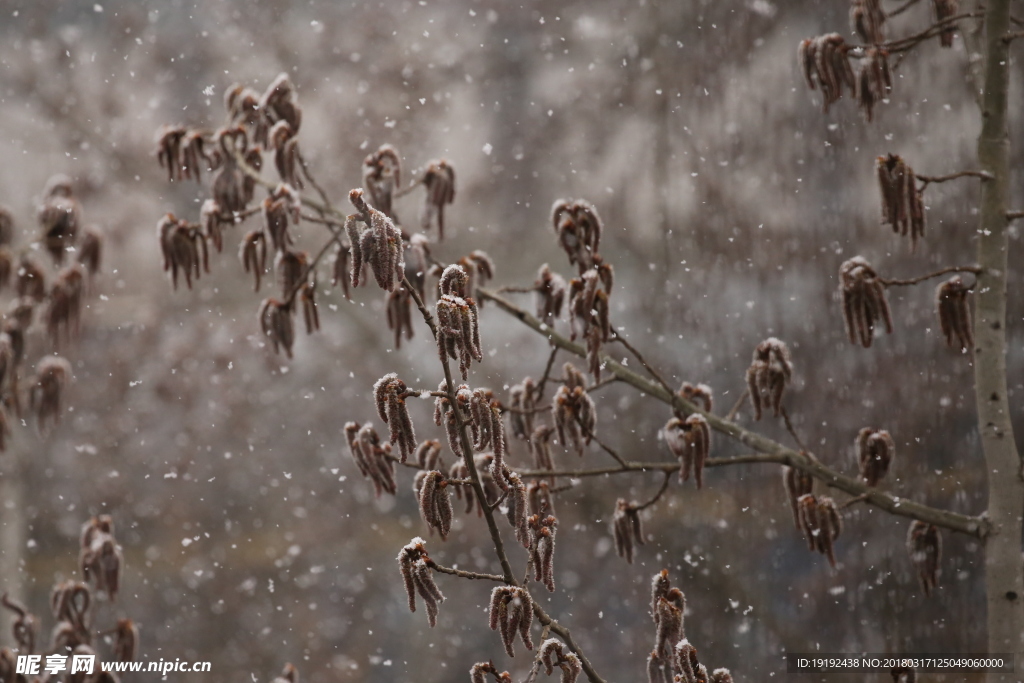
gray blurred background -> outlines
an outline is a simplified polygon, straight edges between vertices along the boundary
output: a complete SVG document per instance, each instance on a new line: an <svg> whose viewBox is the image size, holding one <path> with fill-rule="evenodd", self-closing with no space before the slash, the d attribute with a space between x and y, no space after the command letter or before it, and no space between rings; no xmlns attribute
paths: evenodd
<svg viewBox="0 0 1024 683"><path fill-rule="evenodd" d="M384 142L398 147L407 172L443 155L458 173L447 238L433 253L446 263L481 248L497 261L497 284L529 285L541 263L572 274L551 233L547 211L557 197L582 197L596 203L607 228L601 252L616 268L613 319L672 382L707 382L724 413L740 394L753 346L769 335L785 339L793 352L797 381L786 402L804 439L826 463L853 474L855 432L868 425L892 431L899 453L885 486L901 496L975 515L985 508L982 462L975 425L970 357L945 348L933 309L934 282L889 292L897 329L866 351L847 342L836 296L838 264L861 253L886 277L910 277L947 265L973 263L977 181L968 179L927 189L928 233L916 251L881 225L873 159L900 153L919 173L935 175L971 168L979 118L966 76L968 55L959 34L951 51L931 42L901 61L891 99L868 125L847 98L825 116L795 67L799 39L835 30L851 38L847 1L514 2L128 1L0 0L0 201L15 213L22 247L36 239L35 203L50 175L72 175L88 221L106 230L109 252L71 358L75 375L64 423L46 439L20 427L0 462L25 493L0 514L25 523L22 567L0 585L21 592L47 625L49 586L76 573L78 528L93 513L113 514L127 559L122 597L99 610L100 621L131 615L140 626L143 657L211 660L214 673L181 675L174 680L268 681L290 660L308 681L466 681L471 664L489 659L521 680L532 660L506 657L484 614L491 586L441 577L445 600L436 629L408 610L394 556L411 537L426 533L411 493L411 470L400 471L399 496L376 500L344 450L343 422L375 419L369 389L387 371L428 389L441 379L433 345L420 325L412 342L394 351L379 289L358 289L351 304L336 290L321 293L322 332L299 340L292 363L266 349L255 321L259 300L235 255L236 232L194 289L174 292L162 271L155 224L167 211L195 221L207 189L194 183L168 183L153 154L159 125L220 126L224 91L235 81L263 90L280 71L289 73L305 111L300 146L337 204L361 181L361 160ZM651 539L632 566L615 556L608 527L616 497L649 498L661 481L654 473L588 480L558 499L557 594L539 596L610 681L641 680L655 634L647 612L649 577L666 567L688 598L686 633L710 667L729 666L739 682L780 680L784 651L975 652L984 649L981 547L948 533L938 593L925 599L903 546L908 522L858 505L847 509L836 571L810 552L792 525L777 466L753 466L710 470L702 491L675 483L645 520ZM664 406L614 384L597 391L600 436L632 460L671 460L657 432L670 415ZM546 342L492 306L481 316L486 358L470 381L497 391L544 370ZM497 570L481 519L459 515L449 542L427 542L436 561L484 571ZM1021 430L1022 303L1011 295L1009 368L1015 424ZM909 35L931 21L924 1L892 22L889 35ZM420 438L440 437L426 400L412 407ZM299 229L301 247L318 249L323 228L306 222ZM399 216L416 216L422 193L398 201ZM783 427L769 418L756 429L791 444ZM745 450L719 436L712 455L739 455ZM613 464L592 446L582 465ZM1010 263L1020 262L1020 238L1012 232ZM525 445L516 442L512 463L528 463ZM37 354L49 349L42 332L30 339ZM557 463L576 467L576 456L558 450ZM1020 133L1020 107L1013 107L1012 136ZM525 553L513 547L513 566L525 566ZM1019 68L1011 96L1019 103ZM0 643L9 644L6 614Z"/></svg>

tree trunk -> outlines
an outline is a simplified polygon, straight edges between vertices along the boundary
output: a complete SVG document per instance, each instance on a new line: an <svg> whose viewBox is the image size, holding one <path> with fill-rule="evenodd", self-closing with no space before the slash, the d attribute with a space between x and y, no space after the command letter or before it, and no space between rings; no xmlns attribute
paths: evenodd
<svg viewBox="0 0 1024 683"><path fill-rule="evenodd" d="M1024 510L1024 480L1011 424L1006 383L1007 203L1009 169L1007 117L1009 77L1009 44L1004 38L1009 29L1009 0L989 0L985 18L984 69L982 104L982 128L978 142L978 155L981 168L994 176L982 183L981 223L978 235L978 261L983 270L976 285L975 358L975 387L979 425L988 477L988 515L993 529L986 540L985 573L987 608L988 649L990 653L1011 653L1015 655L1017 672L1013 674L989 673L987 683L1024 681L1024 570L1021 541Z"/></svg>
<svg viewBox="0 0 1024 683"><path fill-rule="evenodd" d="M24 516L25 497L23 487L23 479L19 455L16 448L11 448L8 443L10 450L4 454L0 454L0 594L5 592L15 599L24 603L25 599L24 590L25 585L23 563L27 529Z"/></svg>

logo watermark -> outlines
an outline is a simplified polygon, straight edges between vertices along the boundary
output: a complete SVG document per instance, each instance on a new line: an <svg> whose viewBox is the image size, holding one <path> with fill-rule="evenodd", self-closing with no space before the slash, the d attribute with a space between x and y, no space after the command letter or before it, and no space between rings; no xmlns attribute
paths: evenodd
<svg viewBox="0 0 1024 683"><path fill-rule="evenodd" d="M79 673L90 675L96 671L121 673L128 672L146 672L163 674L184 672L211 672L211 665L209 661L158 660L146 662L138 661L100 661L97 666L96 655L72 654L71 656L55 654L53 655L18 655L16 663L16 674L29 675L40 675L44 672L51 675L67 672L72 674Z"/></svg>

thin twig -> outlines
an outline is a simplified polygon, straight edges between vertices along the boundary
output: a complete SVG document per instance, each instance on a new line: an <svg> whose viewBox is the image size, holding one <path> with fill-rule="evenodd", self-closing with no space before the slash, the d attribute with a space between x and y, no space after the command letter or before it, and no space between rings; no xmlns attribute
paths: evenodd
<svg viewBox="0 0 1024 683"><path fill-rule="evenodd" d="M672 476L672 471L666 470L664 474L664 479L662 485L656 494L647 502L634 508L637 511L641 511L655 504L664 494L667 490Z"/></svg>
<svg viewBox="0 0 1024 683"><path fill-rule="evenodd" d="M585 388L585 391L589 393L596 390L619 381L620 381L618 377L614 376L610 376L605 378L600 381L593 384Z"/></svg>
<svg viewBox="0 0 1024 683"><path fill-rule="evenodd" d="M502 286L497 289L498 292L503 293L529 293L536 292L537 288L533 286L528 287L524 286Z"/></svg>
<svg viewBox="0 0 1024 683"><path fill-rule="evenodd" d="M472 572L458 569L445 567L438 564L431 559L427 564L432 570L442 573L464 578L478 580L485 580L504 583L505 579L501 576L492 574Z"/></svg>
<svg viewBox="0 0 1024 683"><path fill-rule="evenodd" d="M668 384L664 378L649 364L641 353L634 347L620 334L618 330L613 328L613 341L617 341L627 348L655 380L669 393L673 393L673 389Z"/></svg>
<svg viewBox="0 0 1024 683"><path fill-rule="evenodd" d="M886 13L886 19L900 15L921 0L908 0L904 4L892 11Z"/></svg>
<svg viewBox="0 0 1024 683"><path fill-rule="evenodd" d="M298 149L298 158L304 175L310 184L316 191L321 198L325 206L330 206L331 203L326 193L323 189L317 182L311 173L309 166L303 154Z"/></svg>
<svg viewBox="0 0 1024 683"><path fill-rule="evenodd" d="M922 42L938 35L951 25L963 19L982 17L984 13L976 12L974 13L964 13L946 18L933 24L921 32L883 44L883 47L887 49L889 53L897 53L906 51L912 49Z"/></svg>
<svg viewBox="0 0 1024 683"><path fill-rule="evenodd" d="M595 435L588 433L586 435L614 459L619 463L621 469L626 469L626 461L612 448L602 441ZM579 418L576 419L582 428L582 423L579 423Z"/></svg>
<svg viewBox="0 0 1024 683"><path fill-rule="evenodd" d="M839 509L844 509L853 505L859 502L865 501L867 497L867 494L862 494L851 498L839 506Z"/></svg>
<svg viewBox="0 0 1024 683"><path fill-rule="evenodd" d="M914 173L914 177L925 184L921 189L932 183L942 183L964 177L977 177L986 180L993 180L993 175L985 171L967 170L941 176L927 176Z"/></svg>
<svg viewBox="0 0 1024 683"><path fill-rule="evenodd" d="M907 286L919 284L921 282L950 273L963 272L969 272L979 276L983 269L977 266L950 266L931 273L914 278L908 279L897 279L877 278L885 286Z"/></svg>
<svg viewBox="0 0 1024 683"><path fill-rule="evenodd" d="M1017 219L1024 218L1024 211L1014 210L1016 211L1008 211L1006 215L1007 219L1012 221Z"/></svg>
<svg viewBox="0 0 1024 683"><path fill-rule="evenodd" d="M543 375L537 386L537 398L538 400L542 399L546 385L550 377L550 373L553 368L555 358L559 350L557 346L552 346Z"/></svg>
<svg viewBox="0 0 1024 683"><path fill-rule="evenodd" d="M808 450L795 430L785 406L781 406L780 409L781 416L782 416L787 430L799 448L802 453L809 453L809 448Z"/></svg>
<svg viewBox="0 0 1024 683"><path fill-rule="evenodd" d="M724 419L729 422L732 422L749 395L749 389L745 389L737 400Z"/></svg>

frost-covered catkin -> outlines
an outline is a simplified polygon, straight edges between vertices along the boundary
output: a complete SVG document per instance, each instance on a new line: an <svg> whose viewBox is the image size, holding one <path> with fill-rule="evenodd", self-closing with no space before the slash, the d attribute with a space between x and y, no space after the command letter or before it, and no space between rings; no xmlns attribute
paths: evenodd
<svg viewBox="0 0 1024 683"><path fill-rule="evenodd" d="M546 481L533 480L527 486L527 494L529 514L534 515L546 516L550 514L554 514L554 508L550 490L550 484Z"/></svg>
<svg viewBox="0 0 1024 683"><path fill-rule="evenodd" d="M912 168L898 155L887 154L876 158L876 168L882 202L882 223L890 225L894 233L904 236L910 235L912 247L916 246L917 240L924 235L925 227L925 217L922 191L916 186L916 177Z"/></svg>
<svg viewBox="0 0 1024 683"><path fill-rule="evenodd" d="M701 672L702 666L698 660L696 648L690 643L688 639L683 638L676 645L674 650L676 659L677 668L679 672L677 679L682 683L696 683L702 680L702 683L708 680L705 675L701 680Z"/></svg>
<svg viewBox="0 0 1024 683"><path fill-rule="evenodd" d="M350 201L361 215L361 221L368 227L361 231L354 221L346 221L346 226L353 252L352 274L353 286L358 286L364 264L368 264L379 287L391 293L401 282L405 271L404 254L405 250L401 232L386 214L368 205L361 189L352 189L349 194Z"/></svg>
<svg viewBox="0 0 1024 683"><path fill-rule="evenodd" d="M417 443L413 426L406 402L406 398L420 394L409 391L405 383L399 379L395 373L389 373L378 380L374 386L374 398L378 413L381 418L388 426L390 431L389 442L398 445L401 463L405 463L408 457L416 451Z"/></svg>
<svg viewBox="0 0 1024 683"><path fill-rule="evenodd" d="M444 207L454 201L455 191L455 174L454 169L448 161L444 159L429 162L422 181L427 191L421 216L421 225L424 230L428 230L432 224L436 223L438 228L438 241L443 240L445 223L444 214Z"/></svg>
<svg viewBox="0 0 1024 683"><path fill-rule="evenodd" d="M963 351L972 348L974 344L973 331L969 302L967 298L971 288L967 287L960 276L955 276L942 283L936 288L936 306L942 332L946 340L947 346Z"/></svg>
<svg viewBox="0 0 1024 683"><path fill-rule="evenodd" d="M472 361L482 362L483 356L480 339L477 305L472 298L465 298L468 281L468 276L463 268L455 263L443 270L439 284L441 295L435 306L435 313L437 321L437 344L441 360L445 361L449 358L459 361L461 375L464 380L468 378L468 369Z"/></svg>
<svg viewBox="0 0 1024 683"><path fill-rule="evenodd" d="M698 489L703 487L703 469L710 452L711 431L708 422L702 415L695 413L683 420L675 416L669 420L663 429L663 436L672 454L680 460L679 482L686 482L693 473Z"/></svg>
<svg viewBox="0 0 1024 683"><path fill-rule="evenodd" d="M883 43L885 39L883 28L886 17L885 13L881 6L880 0L852 0L850 12L851 26L865 43L876 45Z"/></svg>
<svg viewBox="0 0 1024 683"><path fill-rule="evenodd" d="M83 526L80 537L79 565L84 581L92 584L96 590L106 592L111 600L115 600L119 589L123 564L123 556L121 547L117 542L114 536L113 521L109 515L103 515L93 518Z"/></svg>
<svg viewBox="0 0 1024 683"><path fill-rule="evenodd" d="M555 320L561 318L567 289L567 285L564 278L550 269L549 265L545 263L540 268L534 285L536 305L536 317L549 328L553 328Z"/></svg>
<svg viewBox="0 0 1024 683"><path fill-rule="evenodd" d="M615 544L617 555L626 559L629 564L633 563L635 545L644 545L642 524L637 506L623 498L618 498L612 524Z"/></svg>
<svg viewBox="0 0 1024 683"><path fill-rule="evenodd" d="M555 586L553 563L557 525L557 519L552 515L543 516L539 514L534 514L528 519L529 535L528 547L530 551L531 563L534 569L534 580L542 582L550 592L554 592Z"/></svg>
<svg viewBox="0 0 1024 683"><path fill-rule="evenodd" d="M595 206L584 200L560 199L553 204L551 214L552 226L557 238L559 246L565 251L571 264L577 265L581 275L594 266L603 230L601 221Z"/></svg>
<svg viewBox="0 0 1024 683"><path fill-rule="evenodd" d="M246 273L252 273L254 280L254 291L259 291L262 277L266 270L268 254L264 232L260 231L250 231L243 237L239 247L239 258L242 263Z"/></svg>
<svg viewBox="0 0 1024 683"><path fill-rule="evenodd" d="M528 506L526 488L520 476L513 471L503 476L508 485L508 494L505 501L507 508L507 519L515 531L517 540L527 549L531 546L529 530L527 526ZM494 464L491 465L492 476L498 477L494 472ZM497 463L497 458L492 462Z"/></svg>
<svg viewBox="0 0 1024 683"><path fill-rule="evenodd" d="M453 516L451 499L447 481L442 472L436 470L427 472L421 481L418 499L421 516L430 528L437 530L442 540L445 540L450 532Z"/></svg>
<svg viewBox="0 0 1024 683"><path fill-rule="evenodd" d="M561 642L554 638L549 638L542 643L539 649L538 656L545 669L545 673L550 676L557 665L561 670L560 683L575 683L582 671L582 663L575 653L566 651Z"/></svg>
<svg viewBox="0 0 1024 683"><path fill-rule="evenodd" d="M727 668L717 668L711 674L710 683L734 683L731 673Z"/></svg>
<svg viewBox="0 0 1024 683"><path fill-rule="evenodd" d="M884 285L875 272L863 257L857 256L844 262L839 269L840 289L845 325L850 342L868 348L872 344L876 325L879 320L883 322L887 333L893 333L893 323Z"/></svg>
<svg viewBox="0 0 1024 683"><path fill-rule="evenodd" d="M493 589L489 609L489 628L499 631L503 645L508 655L514 658L514 639L519 636L528 650L533 650L533 645L530 633L533 619L533 600L526 588L509 586L500 586Z"/></svg>
<svg viewBox="0 0 1024 683"><path fill-rule="evenodd" d="M826 556L831 566L835 568L836 562L834 551L834 543L841 533L842 528L841 517L833 499L826 496L817 498L812 494L805 494L798 499L798 506L800 513L801 526L807 539L809 550L818 552Z"/></svg>
<svg viewBox="0 0 1024 683"><path fill-rule="evenodd" d="M684 381L678 393L684 399L696 405L706 413L711 413L713 406L713 390L708 384L697 384L695 385Z"/></svg>
<svg viewBox="0 0 1024 683"><path fill-rule="evenodd" d="M64 358L57 356L46 356L38 361L35 375L30 386L29 395L30 410L35 414L37 428L41 433L46 431L48 422L53 427L59 422L63 409L66 386L71 379L72 372L70 363Z"/></svg>
<svg viewBox="0 0 1024 683"><path fill-rule="evenodd" d="M800 65L807 85L812 90L820 88L823 98L823 112L827 113L831 105L842 97L844 88L854 93L856 86L856 80L847 55L849 47L839 33L832 33L803 40L800 44L798 53Z"/></svg>
<svg viewBox="0 0 1024 683"><path fill-rule="evenodd" d="M413 459L421 470L443 470L444 466L443 460L441 456L441 442L437 440L425 440L418 445L414 454Z"/></svg>
<svg viewBox="0 0 1024 683"><path fill-rule="evenodd" d="M522 383L512 386L509 391L512 433L515 438L528 441L534 429L533 423L534 411L538 397L537 386L532 378L526 377Z"/></svg>
<svg viewBox="0 0 1024 683"><path fill-rule="evenodd" d="M554 470L554 465L550 450L550 441L551 437L555 432L555 428L545 425L541 425L536 427L530 437L530 450L533 457L535 468L539 470ZM555 478L549 480L552 484Z"/></svg>
<svg viewBox="0 0 1024 683"><path fill-rule="evenodd" d="M856 77L856 98L865 117L869 123L873 120L874 107L888 96L893 86L892 74L888 61L888 50L881 47L873 47L865 50L865 59L861 60L861 64ZM923 231L923 213L922 215L922 233Z"/></svg>
<svg viewBox="0 0 1024 683"><path fill-rule="evenodd" d="M397 558L408 600L408 604L411 612L416 612L415 596L419 596L427 610L428 622L431 627L435 626L438 613L438 605L445 599L434 581L430 566L431 561L426 552L425 543L422 538L416 537L403 547Z"/></svg>
<svg viewBox="0 0 1024 683"><path fill-rule="evenodd" d="M860 476L868 486L875 487L884 478L890 467L895 454L895 446L894 441L888 431L864 427L859 432L855 444L857 450Z"/></svg>
<svg viewBox="0 0 1024 683"><path fill-rule="evenodd" d="M942 543L941 536L937 527L916 519L909 528L907 538L907 548L912 562L917 572L921 586L927 596L931 595L937 584L942 553Z"/></svg>
<svg viewBox="0 0 1024 683"><path fill-rule="evenodd" d="M792 378L792 364L788 348L784 343L776 338L772 337L760 343L755 349L751 364L746 373L748 389L756 421L761 419L763 406L770 407L777 418L781 413L783 395Z"/></svg>
<svg viewBox="0 0 1024 683"><path fill-rule="evenodd" d="M365 158L363 164L363 182L368 192L371 205L394 220L396 219L393 209L393 196L396 190L400 188L401 182L401 163L400 156L396 148L389 144L383 144L376 152L372 153Z"/></svg>
<svg viewBox="0 0 1024 683"><path fill-rule="evenodd" d="M932 5L934 12L936 22L941 22L953 17L958 13L959 7L959 0L932 0ZM952 47L954 37L957 31L957 25L953 23L944 28L940 36L940 40L942 47L947 48Z"/></svg>
<svg viewBox="0 0 1024 683"><path fill-rule="evenodd" d="M803 529L801 521L798 501L802 496L813 493L813 476L796 468L784 465L782 471L784 488L791 511L795 527L799 531Z"/></svg>
<svg viewBox="0 0 1024 683"><path fill-rule="evenodd" d="M362 475L368 478L373 482L375 489L375 494L378 498L384 492L394 495L397 489L394 476L394 466L390 456L390 444L380 445L379 437L370 422L361 426L355 422L349 422L344 425L344 430L350 453L357 465Z"/></svg>
<svg viewBox="0 0 1024 683"><path fill-rule="evenodd" d="M585 388L585 378L571 363L565 363L563 384L554 395L552 403L552 414L561 444L567 448L571 447L582 457L585 447L596 433L596 407Z"/></svg>
<svg viewBox="0 0 1024 683"><path fill-rule="evenodd" d="M295 337L290 303L280 301L274 298L263 299L258 311L258 318L262 332L272 343L275 353L280 353L282 348L289 359L293 357L292 349Z"/></svg>

